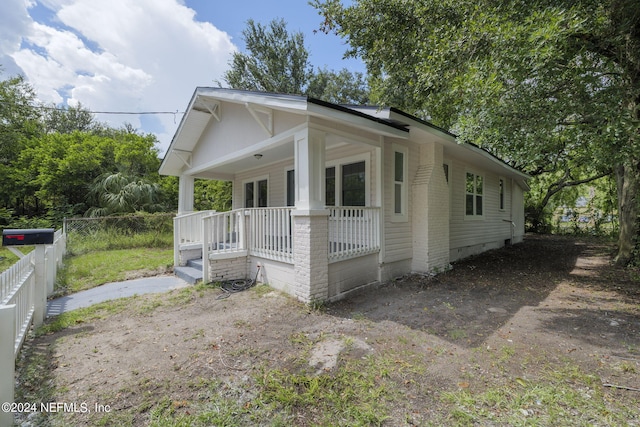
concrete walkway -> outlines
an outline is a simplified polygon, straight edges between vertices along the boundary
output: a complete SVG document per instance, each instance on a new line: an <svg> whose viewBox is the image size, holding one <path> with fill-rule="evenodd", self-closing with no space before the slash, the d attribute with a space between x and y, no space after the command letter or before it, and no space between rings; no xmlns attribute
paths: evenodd
<svg viewBox="0 0 640 427"><path fill-rule="evenodd" d="M80 308L87 307L100 302L126 297L150 293L158 293L189 286L187 282L175 276L158 276L105 284L91 289L48 301L46 317L58 315L65 312Z"/></svg>

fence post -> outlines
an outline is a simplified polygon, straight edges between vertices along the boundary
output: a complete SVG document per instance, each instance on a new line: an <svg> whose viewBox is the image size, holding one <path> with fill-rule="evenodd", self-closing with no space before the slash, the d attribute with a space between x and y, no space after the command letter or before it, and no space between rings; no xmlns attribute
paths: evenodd
<svg viewBox="0 0 640 427"><path fill-rule="evenodd" d="M15 317L16 307L13 303L12 305L0 305L0 404L5 402L14 403L15 369L15 336L16 322ZM0 410L0 427L9 427L14 425L14 414L10 411Z"/></svg>
<svg viewBox="0 0 640 427"><path fill-rule="evenodd" d="M46 249L46 245L35 245L34 256L35 267L34 302L34 326L40 326L44 321L46 312L47 294L45 253Z"/></svg>

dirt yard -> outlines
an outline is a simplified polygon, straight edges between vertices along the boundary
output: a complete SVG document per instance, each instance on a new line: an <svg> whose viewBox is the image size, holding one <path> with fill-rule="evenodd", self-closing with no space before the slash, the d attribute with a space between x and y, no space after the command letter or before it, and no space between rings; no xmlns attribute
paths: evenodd
<svg viewBox="0 0 640 427"><path fill-rule="evenodd" d="M629 407L628 425L640 425L640 284L634 272L610 266L611 245L558 237L529 236L523 244L494 251L456 263L452 271L434 277L408 276L366 290L316 310L262 286L220 300L218 288L137 298L127 310L35 339L31 347L49 350L56 402L87 402L91 411L51 416L52 421L77 425L114 424L146 425L156 421L158 405L166 405L169 419L198 413L209 402L231 397L247 413L238 415L239 425L251 419L257 424L271 425L269 418L247 418L252 409L264 408L266 397L257 391L256 379L268 372L307 372L321 376L349 366L349 361L377 360L374 384L386 377L393 390L386 397L385 425L510 425L513 418L501 418L504 407L497 403L464 409L470 418L460 417L462 403L445 398L456 392L472 398L490 390L540 387L557 375L564 375L556 390L572 387L584 399L598 400L605 408ZM546 414L540 398L509 415L538 421L537 425L552 425L553 414ZM310 408L293 406L280 424L305 425L324 424ZM593 425L593 419L582 419L577 408L576 425ZM95 403L109 408L108 414L94 411ZM620 423L600 418L595 425L614 425ZM560 408L572 404L559 402Z"/></svg>

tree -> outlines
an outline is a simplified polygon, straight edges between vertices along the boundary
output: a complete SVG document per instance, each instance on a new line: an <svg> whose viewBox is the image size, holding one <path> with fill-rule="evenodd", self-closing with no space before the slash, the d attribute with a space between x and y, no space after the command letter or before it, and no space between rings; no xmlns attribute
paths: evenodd
<svg viewBox="0 0 640 427"><path fill-rule="evenodd" d="M0 189L0 207L24 212L24 193L18 182L15 172L14 166L27 141L41 132L38 110L34 106L36 96L32 87L20 76L0 81Z"/></svg>
<svg viewBox="0 0 640 427"><path fill-rule="evenodd" d="M87 212L87 216L99 216L116 215L128 213L133 213L141 211L148 212L156 212L161 211L163 207L158 202L160 198L160 188L159 184L150 182L145 179L121 173L117 173L111 174L107 173L95 179L94 183L90 188L89 192L91 199L95 201Z"/></svg>
<svg viewBox="0 0 640 427"><path fill-rule="evenodd" d="M640 6L635 0L550 0L526 1L464 0L409 2L398 0L357 0L349 7L342 6L338 0L316 1L315 5L325 17L323 30L333 30L347 38L351 47L349 54L361 56L367 65L373 100L383 104L392 104L432 119L434 123L454 131L464 141L475 142L533 175L555 176L541 202L556 190L596 179L614 171L617 180L620 229L617 262L624 264L631 259L638 232L638 191L640 187Z"/></svg>
<svg viewBox="0 0 640 427"><path fill-rule="evenodd" d="M368 86L362 73L352 73L345 68L337 72L326 69L315 71L309 60L309 54L304 44L304 35L300 32L288 33L285 20L275 19L265 26L249 20L243 33L248 53L234 53L229 69L224 76L225 82L232 88L237 89L288 94L305 95L340 104L366 104L368 100Z"/></svg>
<svg viewBox="0 0 640 427"><path fill-rule="evenodd" d="M293 94L302 94L310 76L310 65L308 61L308 53L304 46L304 38L302 33L289 34L284 20L272 20L266 27L250 19L247 23L247 28L242 32L249 54L237 52L233 54L230 70L225 73L224 79L232 87L238 89Z"/></svg>
<svg viewBox="0 0 640 427"><path fill-rule="evenodd" d="M71 133L75 131L84 132L93 132L102 129L104 126L96 121L92 112L82 106L82 103L76 106L60 107L53 105L43 106L43 111L42 120L45 133Z"/></svg>

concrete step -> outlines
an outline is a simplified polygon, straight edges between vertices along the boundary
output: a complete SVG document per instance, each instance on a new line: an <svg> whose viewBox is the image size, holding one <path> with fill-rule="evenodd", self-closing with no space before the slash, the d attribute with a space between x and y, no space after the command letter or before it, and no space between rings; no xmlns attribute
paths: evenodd
<svg viewBox="0 0 640 427"><path fill-rule="evenodd" d="M195 268L191 266L179 266L174 268L174 274L178 277L191 284L194 284L202 280L203 276L202 268Z"/></svg>
<svg viewBox="0 0 640 427"><path fill-rule="evenodd" d="M202 259L193 259L187 261L187 266L202 270L203 267L203 263Z"/></svg>

